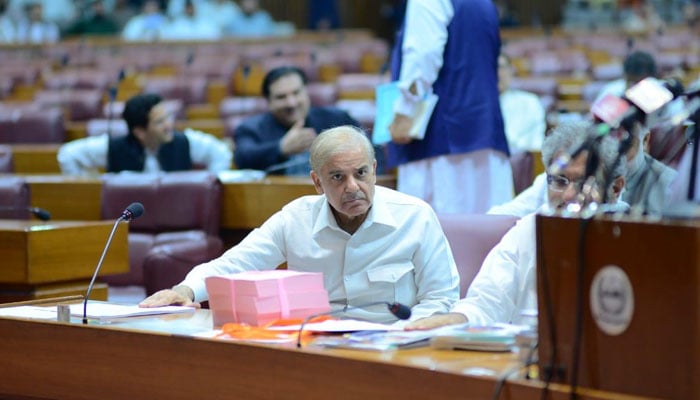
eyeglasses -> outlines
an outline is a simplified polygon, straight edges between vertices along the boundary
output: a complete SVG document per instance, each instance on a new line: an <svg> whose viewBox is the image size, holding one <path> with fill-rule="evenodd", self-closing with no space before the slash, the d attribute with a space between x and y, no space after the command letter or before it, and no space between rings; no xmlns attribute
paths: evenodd
<svg viewBox="0 0 700 400"><path fill-rule="evenodd" d="M573 181L566 177L561 175L547 175L547 182L550 189L554 191L561 192L567 190L572 183L579 189L582 185L585 179L579 179Z"/></svg>

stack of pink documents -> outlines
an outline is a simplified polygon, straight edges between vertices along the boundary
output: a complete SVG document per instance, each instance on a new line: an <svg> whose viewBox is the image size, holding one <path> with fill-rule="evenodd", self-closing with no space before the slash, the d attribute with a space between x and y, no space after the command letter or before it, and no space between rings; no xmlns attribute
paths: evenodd
<svg viewBox="0 0 700 400"><path fill-rule="evenodd" d="M223 276L215 276L206 278L205 283L209 298L209 302L213 317L214 326L220 326L228 322L245 323L257 326L279 319L300 319L318 313L330 311L328 295L323 286L323 277L321 273L302 272L287 270L273 270L269 271L251 271Z"/></svg>

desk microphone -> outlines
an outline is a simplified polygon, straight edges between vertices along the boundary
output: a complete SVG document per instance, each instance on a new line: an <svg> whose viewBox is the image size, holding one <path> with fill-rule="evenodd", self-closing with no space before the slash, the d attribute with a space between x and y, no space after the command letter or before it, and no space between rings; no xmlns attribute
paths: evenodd
<svg viewBox="0 0 700 400"><path fill-rule="evenodd" d="M36 207L27 207L5 206L0 206L0 211L28 211L37 218L42 221L47 221L51 219L51 216L50 212L44 209Z"/></svg>
<svg viewBox="0 0 700 400"><path fill-rule="evenodd" d="M322 316L327 316L339 314L347 312L348 310L364 308L376 305L384 304L387 305L388 309L393 315L402 320L410 319L411 313L411 308L398 302L391 303L383 301L379 301L356 306L347 306L342 309L338 310L314 314L305 318L299 328L297 342L297 348L301 348L301 338L305 325L312 319Z"/></svg>
<svg viewBox="0 0 700 400"><path fill-rule="evenodd" d="M111 243L114 234L120 221L130 221L141 216L144 212L144 208L142 204L138 202L134 202L127 207L122 213L120 217L116 220L107 241L97 265L95 269L88 287L84 301L83 308L83 316L82 323L87 325L87 304L96 279L108 249Z"/></svg>

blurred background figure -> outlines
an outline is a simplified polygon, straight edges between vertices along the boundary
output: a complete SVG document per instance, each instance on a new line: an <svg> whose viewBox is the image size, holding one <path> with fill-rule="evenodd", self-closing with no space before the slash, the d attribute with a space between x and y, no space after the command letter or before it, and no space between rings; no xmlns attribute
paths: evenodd
<svg viewBox="0 0 700 400"><path fill-rule="evenodd" d="M161 31L167 22L167 18L163 13L162 3L157 0L146 0L143 5L141 13L131 18L122 31L122 39L129 41L144 41L156 39L160 37Z"/></svg>
<svg viewBox="0 0 700 400"><path fill-rule="evenodd" d="M55 23L44 20L43 13L43 5L38 2L28 2L25 6L26 19L22 21L18 24L18 42L23 43L52 43L57 42L60 38L59 28Z"/></svg>
<svg viewBox="0 0 700 400"><path fill-rule="evenodd" d="M185 6L184 13L176 17L174 17L162 27L160 38L164 40L215 40L220 38L221 34L218 24L214 23L210 20L206 20L202 16L198 16L194 2L191 0L185 0Z"/></svg>
<svg viewBox="0 0 700 400"><path fill-rule="evenodd" d="M260 8L259 0L242 0L240 3L240 8L242 12L239 18L229 24L225 29L225 33L233 37L261 37L277 35L278 33L275 22L271 17L268 12Z"/></svg>
<svg viewBox="0 0 700 400"><path fill-rule="evenodd" d="M8 9L8 0L0 0L0 43L4 44L13 43L17 41L17 32L16 21L12 16Z"/></svg>
<svg viewBox="0 0 700 400"><path fill-rule="evenodd" d="M214 21L218 27L219 31L223 31L227 26L238 20L241 16L241 10L235 1L231 0L210 0L196 5L196 15L209 22Z"/></svg>
<svg viewBox="0 0 700 400"><path fill-rule="evenodd" d="M44 22L55 24L60 29L65 28L75 21L78 15L75 1L71 0L9 0L9 11L18 15L22 15L25 11L28 5L38 3L42 6L41 13L41 18Z"/></svg>
<svg viewBox="0 0 700 400"><path fill-rule="evenodd" d="M337 0L309 0L309 28L313 30L330 30L339 28L340 24L340 20Z"/></svg>
<svg viewBox="0 0 700 400"><path fill-rule="evenodd" d="M120 29L116 21L107 14L103 0L92 0L88 2L88 10L82 18L77 21L66 30L66 36L79 35L112 35L118 33Z"/></svg>
<svg viewBox="0 0 700 400"><path fill-rule="evenodd" d="M545 110L538 96L529 92L509 88L514 74L514 70L510 58L501 52L498 61L498 85L500 94L499 98L505 131L511 153L534 151L540 151L545 134L546 128Z"/></svg>

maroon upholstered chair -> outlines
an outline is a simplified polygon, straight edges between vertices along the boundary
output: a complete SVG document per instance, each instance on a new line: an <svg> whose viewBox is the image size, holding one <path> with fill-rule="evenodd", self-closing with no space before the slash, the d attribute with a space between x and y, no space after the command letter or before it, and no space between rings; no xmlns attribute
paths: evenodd
<svg viewBox="0 0 700 400"><path fill-rule="evenodd" d="M102 215L103 219L113 219L119 216L124 208L133 201L140 201L145 207L144 215L130 223L129 246L130 273L103 278L108 283L116 286L131 285L144 285L148 295L179 282L192 267L219 256L224 245L218 236L221 199L221 187L215 175L204 171L187 171L162 174L107 174L103 176Z"/></svg>
<svg viewBox="0 0 700 400"><path fill-rule="evenodd" d="M5 177L0 180L0 219L30 219L30 214L29 210L30 204L30 188L24 178L18 177Z"/></svg>
<svg viewBox="0 0 700 400"><path fill-rule="evenodd" d="M229 97L225 98L220 102L219 109L219 113L222 119L234 116L248 116L264 112L268 110L267 102L264 97L254 96L240 96L236 97Z"/></svg>
<svg viewBox="0 0 700 400"><path fill-rule="evenodd" d="M67 90L45 90L35 93L34 102L41 105L42 107L53 106L63 107L69 114L71 121L84 121L93 118L97 118L101 113L103 92L99 89L71 89Z"/></svg>
<svg viewBox="0 0 700 400"><path fill-rule="evenodd" d="M374 100L366 100L358 99L356 100L340 100L334 105L340 109L345 110L348 114L359 122L362 128L368 132L372 132L373 127L376 114L376 106Z"/></svg>
<svg viewBox="0 0 700 400"><path fill-rule="evenodd" d="M509 159L512 169L514 193L518 194L530 186L534 180L534 157L532 152L517 152L516 153L512 153Z"/></svg>
<svg viewBox="0 0 700 400"><path fill-rule="evenodd" d="M486 256L501 239L506 232L514 225L518 218L514 216L482 214L447 214L438 216L441 225L450 245L460 276L460 297L464 297L469 286L478 272Z"/></svg>
<svg viewBox="0 0 700 400"><path fill-rule="evenodd" d="M327 83L314 82L307 85L307 89L312 105L317 106L328 106L332 105L336 102L338 95L338 90L335 84Z"/></svg>
<svg viewBox="0 0 700 400"><path fill-rule="evenodd" d="M59 108L54 108L42 109L37 106L26 106L28 107L8 108L4 108L0 107L0 143L62 143L65 139L65 129L63 115Z"/></svg>

